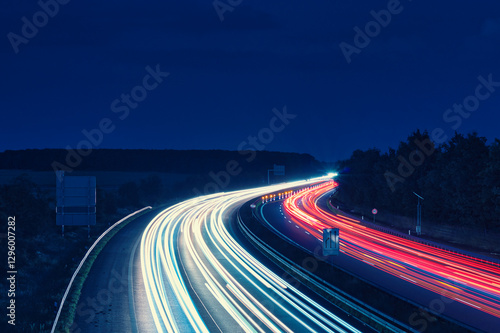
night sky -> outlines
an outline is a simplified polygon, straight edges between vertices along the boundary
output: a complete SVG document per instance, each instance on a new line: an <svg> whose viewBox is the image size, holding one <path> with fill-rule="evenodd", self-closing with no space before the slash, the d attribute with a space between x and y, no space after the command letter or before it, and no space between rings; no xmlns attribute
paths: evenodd
<svg viewBox="0 0 500 333"><path fill-rule="evenodd" d="M456 130L463 133L475 131L491 140L499 136L500 82L500 4L499 0L467 1L394 0L388 1L273 1L251 0L107 1L50 0L44 1L4 0L0 13L0 26L3 38L0 45L1 93L0 151L30 148L75 148L87 139L84 133L93 133L94 148L196 149L221 149L232 150L252 148L248 136L255 136L257 148L275 151L309 153L322 161L333 161L349 157L353 150L376 147L384 151L389 147L397 148L397 144L418 128L431 131L440 127L448 137ZM446 110L466 100L473 111L458 113ZM498 82L477 88L487 80ZM43 13L44 2L50 15ZM482 100L475 98L478 90Z"/></svg>

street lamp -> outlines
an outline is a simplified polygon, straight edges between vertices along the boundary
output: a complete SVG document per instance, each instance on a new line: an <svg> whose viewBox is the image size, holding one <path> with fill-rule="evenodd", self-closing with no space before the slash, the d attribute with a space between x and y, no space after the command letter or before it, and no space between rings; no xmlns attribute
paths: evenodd
<svg viewBox="0 0 500 333"><path fill-rule="evenodd" d="M417 195L418 200L417 209L417 221L416 232L419 237L421 234L421 204L420 200L424 200L424 198L416 193L414 191L413 193L416 197Z"/></svg>

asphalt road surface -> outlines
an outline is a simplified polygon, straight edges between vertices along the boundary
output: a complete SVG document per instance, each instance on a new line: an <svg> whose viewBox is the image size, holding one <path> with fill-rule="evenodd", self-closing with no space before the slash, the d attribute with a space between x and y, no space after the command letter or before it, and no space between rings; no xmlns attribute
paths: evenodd
<svg viewBox="0 0 500 333"><path fill-rule="evenodd" d="M344 220L330 213L326 206L327 194L331 189L326 186L322 188L311 188L285 201L269 202L259 208L267 223L279 233L289 238L292 242L305 248L312 252L322 245L322 228L340 227L341 243L341 251L339 256L329 257L330 262L385 289L445 315L458 321L487 332L497 332L500 326L500 268L494 265L440 250L424 247L402 238L389 235L367 228L358 221ZM417 328L425 327L425 319L422 315L408 319L408 323Z"/></svg>
<svg viewBox="0 0 500 333"><path fill-rule="evenodd" d="M142 233L151 220L158 212L154 211L144 214L120 230L105 246L95 261L83 286L71 332L154 332L155 328L149 307L146 300L140 265L139 244Z"/></svg>

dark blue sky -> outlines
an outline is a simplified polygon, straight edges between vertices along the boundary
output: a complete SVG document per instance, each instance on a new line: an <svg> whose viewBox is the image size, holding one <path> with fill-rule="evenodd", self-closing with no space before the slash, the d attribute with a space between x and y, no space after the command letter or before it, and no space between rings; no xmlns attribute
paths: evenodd
<svg viewBox="0 0 500 333"><path fill-rule="evenodd" d="M500 83L500 4L497 0L469 1L393 0L389 1L302 1L218 0L222 22L212 1L64 1L55 8L55 0L42 1L52 16L41 13L42 7L35 1L9 0L3 2L0 25L3 36L0 46L1 90L0 109L2 113L0 150L32 148L73 148L86 139L82 131L92 131L105 119L107 132L100 136L94 131L95 146L103 148L202 149L228 149L249 148L248 136L257 136L260 146L268 150L310 153L320 160L331 161L348 157L354 149L395 147L414 130L442 128L449 136L453 134L452 126L465 133L475 130L490 140L499 136L500 87L481 88L482 96L489 93L476 107L473 99L468 99L475 111L466 113L468 118L451 112L444 121L447 109L476 93L480 77ZM358 38L358 47L348 63L339 45L344 42L356 48L354 27L365 30L368 24L370 42ZM275 133L268 129L277 109L282 113L284 105L291 116L283 127L280 121L273 122ZM148 73L147 67L169 73L167 77L146 78L147 91L142 83ZM369 22L382 10L392 13L390 19L380 13L384 27ZM132 92L140 102L121 98ZM29 26L35 21L38 25L36 34Z"/></svg>

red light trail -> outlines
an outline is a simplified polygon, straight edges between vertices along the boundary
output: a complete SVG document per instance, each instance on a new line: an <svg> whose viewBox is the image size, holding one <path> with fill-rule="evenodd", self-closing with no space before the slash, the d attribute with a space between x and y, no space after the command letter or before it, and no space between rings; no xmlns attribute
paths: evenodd
<svg viewBox="0 0 500 333"><path fill-rule="evenodd" d="M340 251L349 256L409 282L500 318L500 268L497 263L487 261L431 246L375 230L365 226L355 219L335 214L321 208L316 204L319 198L336 187L337 183L330 181L299 192L284 201L285 210L291 216L292 220L318 239L322 239L323 229L328 228L339 228L341 237L340 244Z"/></svg>

